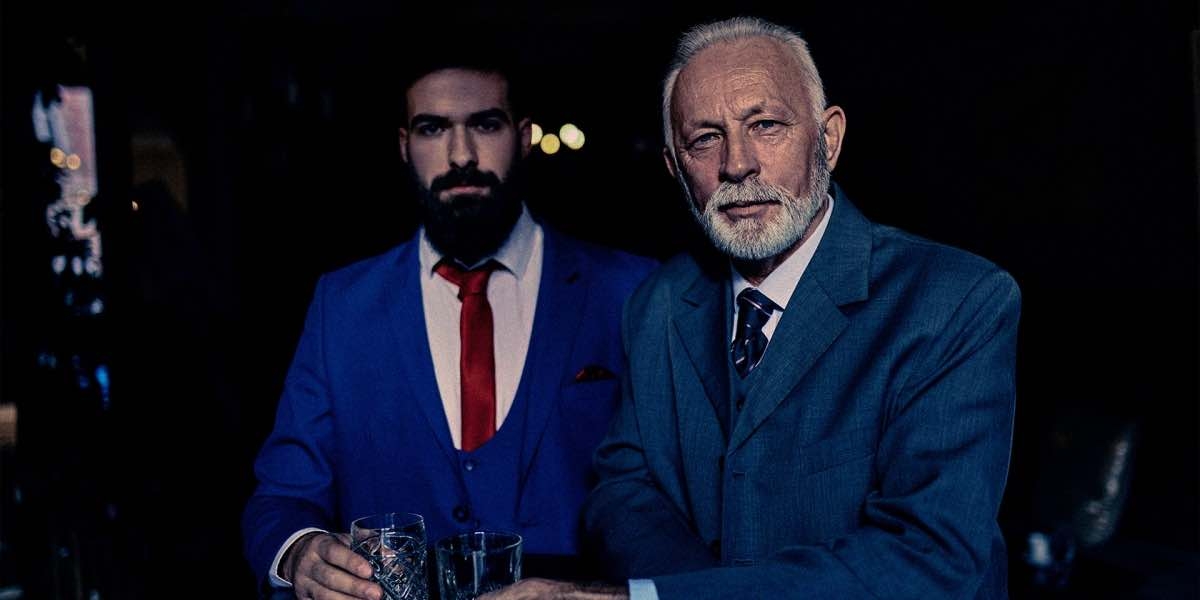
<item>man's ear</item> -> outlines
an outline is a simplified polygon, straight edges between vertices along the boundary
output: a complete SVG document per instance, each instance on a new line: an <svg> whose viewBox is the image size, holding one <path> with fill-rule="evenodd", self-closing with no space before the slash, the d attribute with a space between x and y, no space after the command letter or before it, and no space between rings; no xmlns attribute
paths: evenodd
<svg viewBox="0 0 1200 600"><path fill-rule="evenodd" d="M530 118L523 118L517 123L518 133L520 137L521 154L522 158L526 158L531 151L532 145L531 141L532 137L532 122Z"/></svg>
<svg viewBox="0 0 1200 600"><path fill-rule="evenodd" d="M402 161L409 164L408 147L407 149L408 133L407 128L401 127L398 130L398 140L400 153Z"/></svg>
<svg viewBox="0 0 1200 600"><path fill-rule="evenodd" d="M670 148L666 146L664 146L662 151L664 162L668 171L673 179L677 179L678 175L674 158Z"/></svg>
<svg viewBox="0 0 1200 600"><path fill-rule="evenodd" d="M824 111L823 116L824 133L827 150L825 158L831 171L836 167L844 139L846 124L846 117L844 112L839 106L831 106Z"/></svg>

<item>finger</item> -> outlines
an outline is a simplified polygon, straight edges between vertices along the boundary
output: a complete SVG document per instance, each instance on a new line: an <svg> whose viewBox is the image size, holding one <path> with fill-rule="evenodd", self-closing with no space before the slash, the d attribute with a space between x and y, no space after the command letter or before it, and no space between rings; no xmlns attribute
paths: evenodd
<svg viewBox="0 0 1200 600"><path fill-rule="evenodd" d="M379 600L382 596L382 589L375 583L366 578L359 577L338 566L325 562L318 562L308 572L310 576L320 587L356 598L363 598L371 600Z"/></svg>
<svg viewBox="0 0 1200 600"><path fill-rule="evenodd" d="M354 552L338 538L331 536L328 540L324 540L317 548L317 554L326 562L364 579L370 578L373 572L371 566L365 559Z"/></svg>

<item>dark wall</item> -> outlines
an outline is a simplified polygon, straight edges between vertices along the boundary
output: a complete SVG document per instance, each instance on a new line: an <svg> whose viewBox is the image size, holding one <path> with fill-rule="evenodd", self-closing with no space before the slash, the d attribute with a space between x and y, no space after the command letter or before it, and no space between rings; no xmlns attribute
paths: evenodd
<svg viewBox="0 0 1200 600"><path fill-rule="evenodd" d="M314 281L320 273L377 252L406 237L416 224L394 138L394 76L407 57L460 43L467 24L508 36L535 78L535 118L546 125L571 120L589 136L582 152L532 156L530 203L548 221L580 236L661 258L692 241L687 215L660 158L659 82L673 42L686 25L727 14L686 5L609 2L597 7L459 6L445 11L362 2L262 2L113 11L4 5L4 275L5 399L12 397L37 329L23 318L31 308L15 292L35 277L20 253L40 218L15 157L25 151L16 132L28 110L20 94L72 59L56 52L68 37L87 49L80 77L96 85L107 212L115 392L128 408L114 433L128 478L147 488L137 502L156 519L169 516L163 504L204 516L186 555L214 570L239 571L236 514L253 484L249 461L267 432ZM1074 450L1132 423L1139 434L1128 500L1115 537L1192 561L1198 548L1197 239L1196 101L1191 40L1197 10L1187 2L1021 2L949 9L939 3L817 4L749 10L797 28L808 38L832 101L847 110L849 131L835 178L867 216L983 255L1013 273L1024 293L1014 462L1002 518L1017 553L1022 533L1062 517L1045 499L1077 493L1063 471L1086 479L1100 459ZM130 197L152 198L163 191L134 185L131 137L150 131L175 140L187 169L187 210L130 213ZM172 464L149 446L183 448Z"/></svg>

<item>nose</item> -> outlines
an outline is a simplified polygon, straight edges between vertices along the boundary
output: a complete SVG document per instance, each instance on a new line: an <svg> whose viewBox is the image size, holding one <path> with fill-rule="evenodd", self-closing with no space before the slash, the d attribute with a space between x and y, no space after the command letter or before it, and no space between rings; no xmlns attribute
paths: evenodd
<svg viewBox="0 0 1200 600"><path fill-rule="evenodd" d="M720 181L737 183L759 172L759 166L753 149L743 137L735 133L730 133L726 139L720 173Z"/></svg>
<svg viewBox="0 0 1200 600"><path fill-rule="evenodd" d="M466 127L454 127L451 131L448 153L451 166L460 169L477 165L477 157L474 140L468 131Z"/></svg>

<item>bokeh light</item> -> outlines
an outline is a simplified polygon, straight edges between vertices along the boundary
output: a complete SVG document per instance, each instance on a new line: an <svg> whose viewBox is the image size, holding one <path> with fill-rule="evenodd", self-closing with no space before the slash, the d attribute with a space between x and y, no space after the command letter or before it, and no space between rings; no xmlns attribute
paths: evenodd
<svg viewBox="0 0 1200 600"><path fill-rule="evenodd" d="M560 127L559 136L564 145L573 150L578 150L583 146L585 139L583 132L575 125L568 123Z"/></svg>
<svg viewBox="0 0 1200 600"><path fill-rule="evenodd" d="M561 143L559 137L552 133L549 133L542 136L539 144L542 151L549 155L555 154L560 149Z"/></svg>

